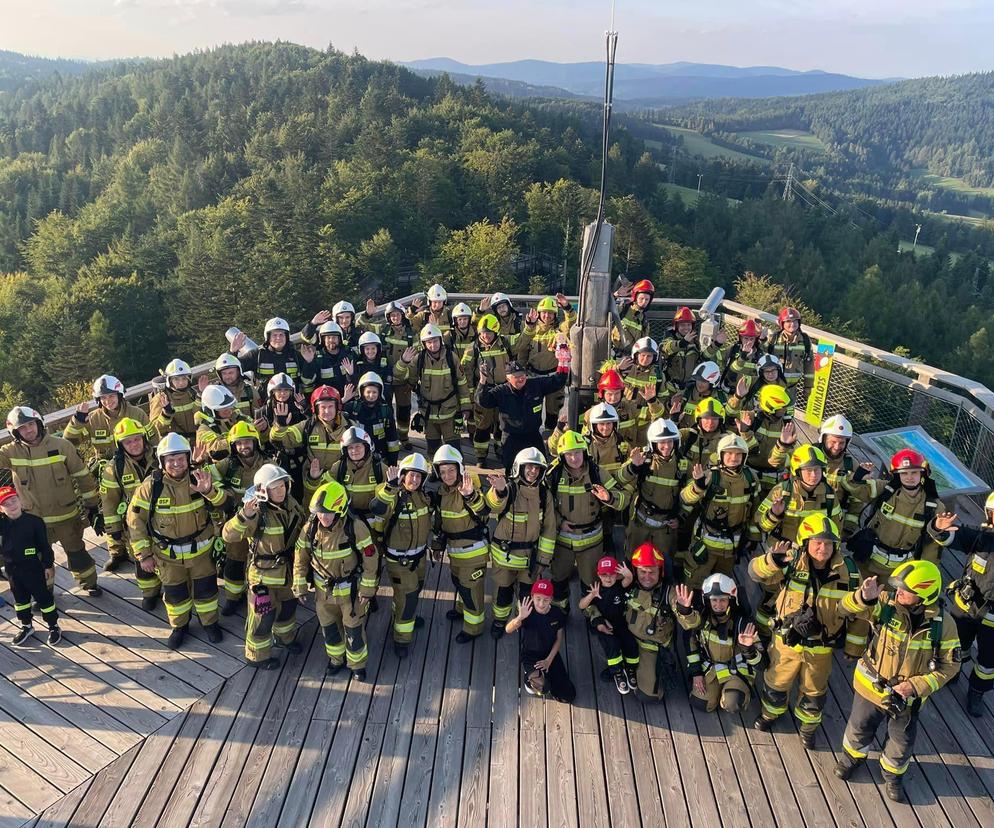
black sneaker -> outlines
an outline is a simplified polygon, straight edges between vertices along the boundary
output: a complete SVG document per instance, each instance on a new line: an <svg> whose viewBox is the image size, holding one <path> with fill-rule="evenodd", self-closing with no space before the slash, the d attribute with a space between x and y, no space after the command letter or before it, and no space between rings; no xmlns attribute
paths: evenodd
<svg viewBox="0 0 994 828"><path fill-rule="evenodd" d="M203 626L206 633L211 644L217 644L223 640L223 632L218 623L214 621L214 623Z"/></svg>
<svg viewBox="0 0 994 828"><path fill-rule="evenodd" d="M769 732L772 728L775 722L775 719L768 718L760 714L753 723L754 728L762 732Z"/></svg>
<svg viewBox="0 0 994 828"><path fill-rule="evenodd" d="M62 639L62 634L61 629L57 626L49 628L47 643L50 646L56 646Z"/></svg>
<svg viewBox="0 0 994 828"><path fill-rule="evenodd" d="M629 686L624 671L619 671L613 676L616 687L618 691L621 695L625 695L629 694L631 688Z"/></svg>
<svg viewBox="0 0 994 828"><path fill-rule="evenodd" d="M97 597L102 596L103 592L102 588L98 585L94 585L93 587L87 587L86 590L88 596L93 597Z"/></svg>
<svg viewBox="0 0 994 828"><path fill-rule="evenodd" d="M631 690L634 691L637 689L637 671L632 668L626 668L626 675L627 681Z"/></svg>
<svg viewBox="0 0 994 828"><path fill-rule="evenodd" d="M143 611L152 612L156 609L160 600L160 595L154 595L152 596L147 596L142 598L141 607Z"/></svg>
<svg viewBox="0 0 994 828"><path fill-rule="evenodd" d="M365 682L367 678L366 668L360 668L352 671L352 675L353 679L359 682Z"/></svg>
<svg viewBox="0 0 994 828"><path fill-rule="evenodd" d="M479 636L470 634L464 631L460 631L457 635L455 639L456 643L460 644L464 644L469 643L475 640Z"/></svg>
<svg viewBox="0 0 994 828"><path fill-rule="evenodd" d="M837 778L844 780L849 779L856 770L865 760L856 758L844 752L834 768L834 773Z"/></svg>
<svg viewBox="0 0 994 828"><path fill-rule="evenodd" d="M502 639L506 632L504 623L495 622L492 623L490 631L491 636L496 640Z"/></svg>
<svg viewBox="0 0 994 828"><path fill-rule="evenodd" d="M221 608L220 613L222 616L227 617L235 614L242 603L242 599L236 599L228 598L226 600Z"/></svg>
<svg viewBox="0 0 994 828"><path fill-rule="evenodd" d="M167 640L166 644L167 648L174 650L178 649L181 646L185 639L188 631L188 625L173 628Z"/></svg>
<svg viewBox="0 0 994 828"><path fill-rule="evenodd" d="M14 636L12 640L12 644L19 647L26 646L30 643L29 640L34 634L34 630L32 626L22 626Z"/></svg>

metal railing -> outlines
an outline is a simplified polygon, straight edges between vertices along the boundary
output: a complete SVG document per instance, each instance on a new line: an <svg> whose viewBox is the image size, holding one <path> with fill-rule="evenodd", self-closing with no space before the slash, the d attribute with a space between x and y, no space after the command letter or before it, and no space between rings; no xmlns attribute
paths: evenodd
<svg viewBox="0 0 994 828"><path fill-rule="evenodd" d="M853 423L858 434L919 424L936 440L949 448L966 467L994 488L994 393L979 383L908 358L805 325L804 330L813 340L826 339L837 344L826 403L825 416L843 412ZM776 316L729 300L723 300L719 308L730 340L734 341L736 329L747 317L776 327ZM653 301L650 312L651 332L656 339L663 337L675 309L680 306L700 307L703 299L658 298ZM45 415L45 424L51 429L58 429L72 416L74 409L70 407ZM151 381L130 387L125 397L132 402L144 401L152 391ZM475 307L484 294L449 293L450 302L465 301ZM534 304L540 296L513 293L509 298L518 306ZM211 360L193 367L194 379L213 369ZM0 430L0 445L10 439L9 432ZM406 305L414 294L398 300ZM225 341L219 331L219 346Z"/></svg>

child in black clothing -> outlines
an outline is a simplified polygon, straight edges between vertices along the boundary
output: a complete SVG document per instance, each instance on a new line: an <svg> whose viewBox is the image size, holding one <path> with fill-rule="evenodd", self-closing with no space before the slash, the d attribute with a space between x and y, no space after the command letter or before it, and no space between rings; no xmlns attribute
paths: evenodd
<svg viewBox="0 0 994 828"><path fill-rule="evenodd" d="M521 628L521 659L525 676L524 690L532 695L548 696L569 704L575 699L576 691L570 679L560 654L567 615L558 607L552 605L553 587L551 580L544 579L535 582L531 589L531 596L523 599L518 614L507 623L505 632L509 634Z"/></svg>
<svg viewBox="0 0 994 828"><path fill-rule="evenodd" d="M49 630L48 643L53 646L61 640L61 632L58 625L58 614L52 592L47 585L47 577L54 566L54 555L48 540L44 522L41 518L23 511L20 499L13 486L0 487L0 552L13 595L16 615L21 625L12 642L14 646L25 646L33 634L31 600L36 600Z"/></svg>
<svg viewBox="0 0 994 828"><path fill-rule="evenodd" d="M637 640L629 630L626 620L627 592L633 580L633 575L626 565L618 562L613 557L603 557L597 563L597 578L589 591L580 601L578 607L587 615L591 628L597 635L604 650L607 662L607 678L613 677L620 695L628 694L637 684L636 673L639 661L639 649Z"/></svg>

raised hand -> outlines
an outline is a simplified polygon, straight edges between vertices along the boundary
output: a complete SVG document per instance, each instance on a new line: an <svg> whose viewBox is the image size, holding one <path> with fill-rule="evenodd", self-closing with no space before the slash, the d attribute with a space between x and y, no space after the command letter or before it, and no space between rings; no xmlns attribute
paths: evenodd
<svg viewBox="0 0 994 828"><path fill-rule="evenodd" d="M871 576L863 581L861 588L861 593L864 600L869 601L874 601L879 597L880 591L880 586L876 576Z"/></svg>
<svg viewBox="0 0 994 828"><path fill-rule="evenodd" d="M557 293L555 298L557 304L560 308L567 309L570 307L570 303L566 297L563 293Z"/></svg>
<svg viewBox="0 0 994 828"><path fill-rule="evenodd" d="M594 581L589 590L588 595L595 599L601 597L601 583L599 579Z"/></svg>
<svg viewBox="0 0 994 828"><path fill-rule="evenodd" d="M396 465L392 465L387 468L386 473L386 479L391 482L397 482L399 475L399 467Z"/></svg>
<svg viewBox="0 0 994 828"><path fill-rule="evenodd" d="M274 416L278 418L284 418L289 416L289 403L276 401L273 406Z"/></svg>
<svg viewBox="0 0 994 828"><path fill-rule="evenodd" d="M320 326L331 319L331 312L326 309L320 311L312 317L311 322L313 326Z"/></svg>
<svg viewBox="0 0 994 828"><path fill-rule="evenodd" d="M617 368L620 372L626 371L634 365L634 361L631 356L626 356L618 361Z"/></svg>
<svg viewBox="0 0 994 828"><path fill-rule="evenodd" d="M692 605L692 590L686 585L680 584L675 587L676 597L678 605L688 609Z"/></svg>
<svg viewBox="0 0 994 828"><path fill-rule="evenodd" d="M230 353L237 353L244 345L247 337L243 331L239 331L233 338L230 347Z"/></svg>
<svg viewBox="0 0 994 828"><path fill-rule="evenodd" d="M637 467L642 466L645 461L645 453L643 447L635 447L631 453L631 460L633 465Z"/></svg>
<svg viewBox="0 0 994 828"><path fill-rule="evenodd" d="M646 402L650 402L656 398L658 392L657 383L653 381L639 388L638 393Z"/></svg>
<svg viewBox="0 0 994 828"><path fill-rule="evenodd" d="M269 428L269 423L266 417L262 416L258 416L252 421L257 430L261 433Z"/></svg>
<svg viewBox="0 0 994 828"><path fill-rule="evenodd" d="M785 512L786 506L783 491L778 489L778 492L772 501L770 511L777 516L781 516Z"/></svg>
<svg viewBox="0 0 994 828"><path fill-rule="evenodd" d="M956 527L955 524L958 518L957 514L949 512L945 512L935 516L934 520L937 531L947 531L951 530L955 531Z"/></svg>
<svg viewBox="0 0 994 828"><path fill-rule="evenodd" d="M792 445L796 439L796 426L792 420L784 423L784 424L781 430L780 441L783 445Z"/></svg>
<svg viewBox="0 0 994 828"><path fill-rule="evenodd" d="M746 376L740 376L736 383L735 390L735 396L741 399L745 397L748 392L750 384Z"/></svg>
<svg viewBox="0 0 994 828"><path fill-rule="evenodd" d="M705 471L703 466L700 462L696 462L692 468L692 478L696 481L700 481L704 479L705 475Z"/></svg>
<svg viewBox="0 0 994 828"><path fill-rule="evenodd" d="M308 471L308 475L310 479L315 480L319 478L321 473L321 467L319 458L315 457L310 460Z"/></svg>
<svg viewBox="0 0 994 828"><path fill-rule="evenodd" d="M738 636L738 641L741 646L746 647L754 646L758 637L755 623L749 622Z"/></svg>
<svg viewBox="0 0 994 828"><path fill-rule="evenodd" d="M502 474L495 474L497 473L488 475L487 479L490 486L496 493L502 493L506 488L506 481Z"/></svg>
<svg viewBox="0 0 994 828"><path fill-rule="evenodd" d="M311 363L314 359L316 355L316 350L315 346L307 343L301 343L298 349L298 352L302 359L307 363Z"/></svg>
<svg viewBox="0 0 994 828"><path fill-rule="evenodd" d="M676 415L682 412L684 404L684 399L683 395L678 393L671 399L670 406L670 415Z"/></svg>
<svg viewBox="0 0 994 828"><path fill-rule="evenodd" d="M75 412L78 414L85 416L96 407L95 403L91 401L86 401L81 403L76 407Z"/></svg>
<svg viewBox="0 0 994 828"><path fill-rule="evenodd" d="M619 562L616 568L616 573L623 578L630 577L632 574L626 564L622 561L623 562Z"/></svg>
<svg viewBox="0 0 994 828"><path fill-rule="evenodd" d="M479 306L481 311L486 311L490 309L491 305L491 297L487 296L482 298Z"/></svg>
<svg viewBox="0 0 994 828"><path fill-rule="evenodd" d="M197 385L198 391L202 394L207 387L210 383L209 377L205 373L199 377L197 381Z"/></svg>
<svg viewBox="0 0 994 828"><path fill-rule="evenodd" d="M365 304L365 309L366 315L372 317L375 313L377 308L376 304L372 298L367 298Z"/></svg>
<svg viewBox="0 0 994 828"><path fill-rule="evenodd" d="M210 492L212 485L212 479L209 472L203 469L193 470L191 477L191 491L203 495L205 495Z"/></svg>
<svg viewBox="0 0 994 828"><path fill-rule="evenodd" d="M348 383L345 387L342 397L343 404L348 402L356 396L356 386L352 383Z"/></svg>
<svg viewBox="0 0 994 828"><path fill-rule="evenodd" d="M303 411L306 401L306 399L304 395L300 393L295 393L294 399L298 407Z"/></svg>
<svg viewBox="0 0 994 828"><path fill-rule="evenodd" d="M403 352L401 356L401 360L406 364L410 364L414 359L417 353L416 348L412 346L408 346Z"/></svg>
<svg viewBox="0 0 994 828"><path fill-rule="evenodd" d="M534 308L530 308L527 312L525 316L525 320L527 324L532 325L536 324L538 320L538 311Z"/></svg>
<svg viewBox="0 0 994 828"><path fill-rule="evenodd" d="M523 620L530 616L533 610L533 602L531 596L527 596L521 600L517 616L519 620Z"/></svg>
<svg viewBox="0 0 994 828"><path fill-rule="evenodd" d="M257 514L259 510L259 502L254 496L242 505L242 510L245 516L251 518Z"/></svg>
<svg viewBox="0 0 994 828"><path fill-rule="evenodd" d="M463 497L468 497L473 493L474 489L473 481L468 472L464 472L463 474L461 483L458 490Z"/></svg>
<svg viewBox="0 0 994 828"><path fill-rule="evenodd" d="M596 498L603 503L609 503L612 499L612 494L602 485L596 484L591 487L591 492L594 496Z"/></svg>
<svg viewBox="0 0 994 828"><path fill-rule="evenodd" d="M354 368L354 362L349 358L344 358L341 362L341 367L344 372L349 375L353 374Z"/></svg>

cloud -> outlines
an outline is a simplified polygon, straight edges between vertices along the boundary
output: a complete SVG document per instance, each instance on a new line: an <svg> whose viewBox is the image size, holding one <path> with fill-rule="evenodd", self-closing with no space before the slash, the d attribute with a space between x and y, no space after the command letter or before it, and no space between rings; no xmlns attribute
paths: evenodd
<svg viewBox="0 0 994 828"><path fill-rule="evenodd" d="M314 4L308 0L114 0L114 7L121 9L137 9L178 13L185 18L193 17L197 11L219 11L228 16L250 17L304 13L316 10Z"/></svg>

